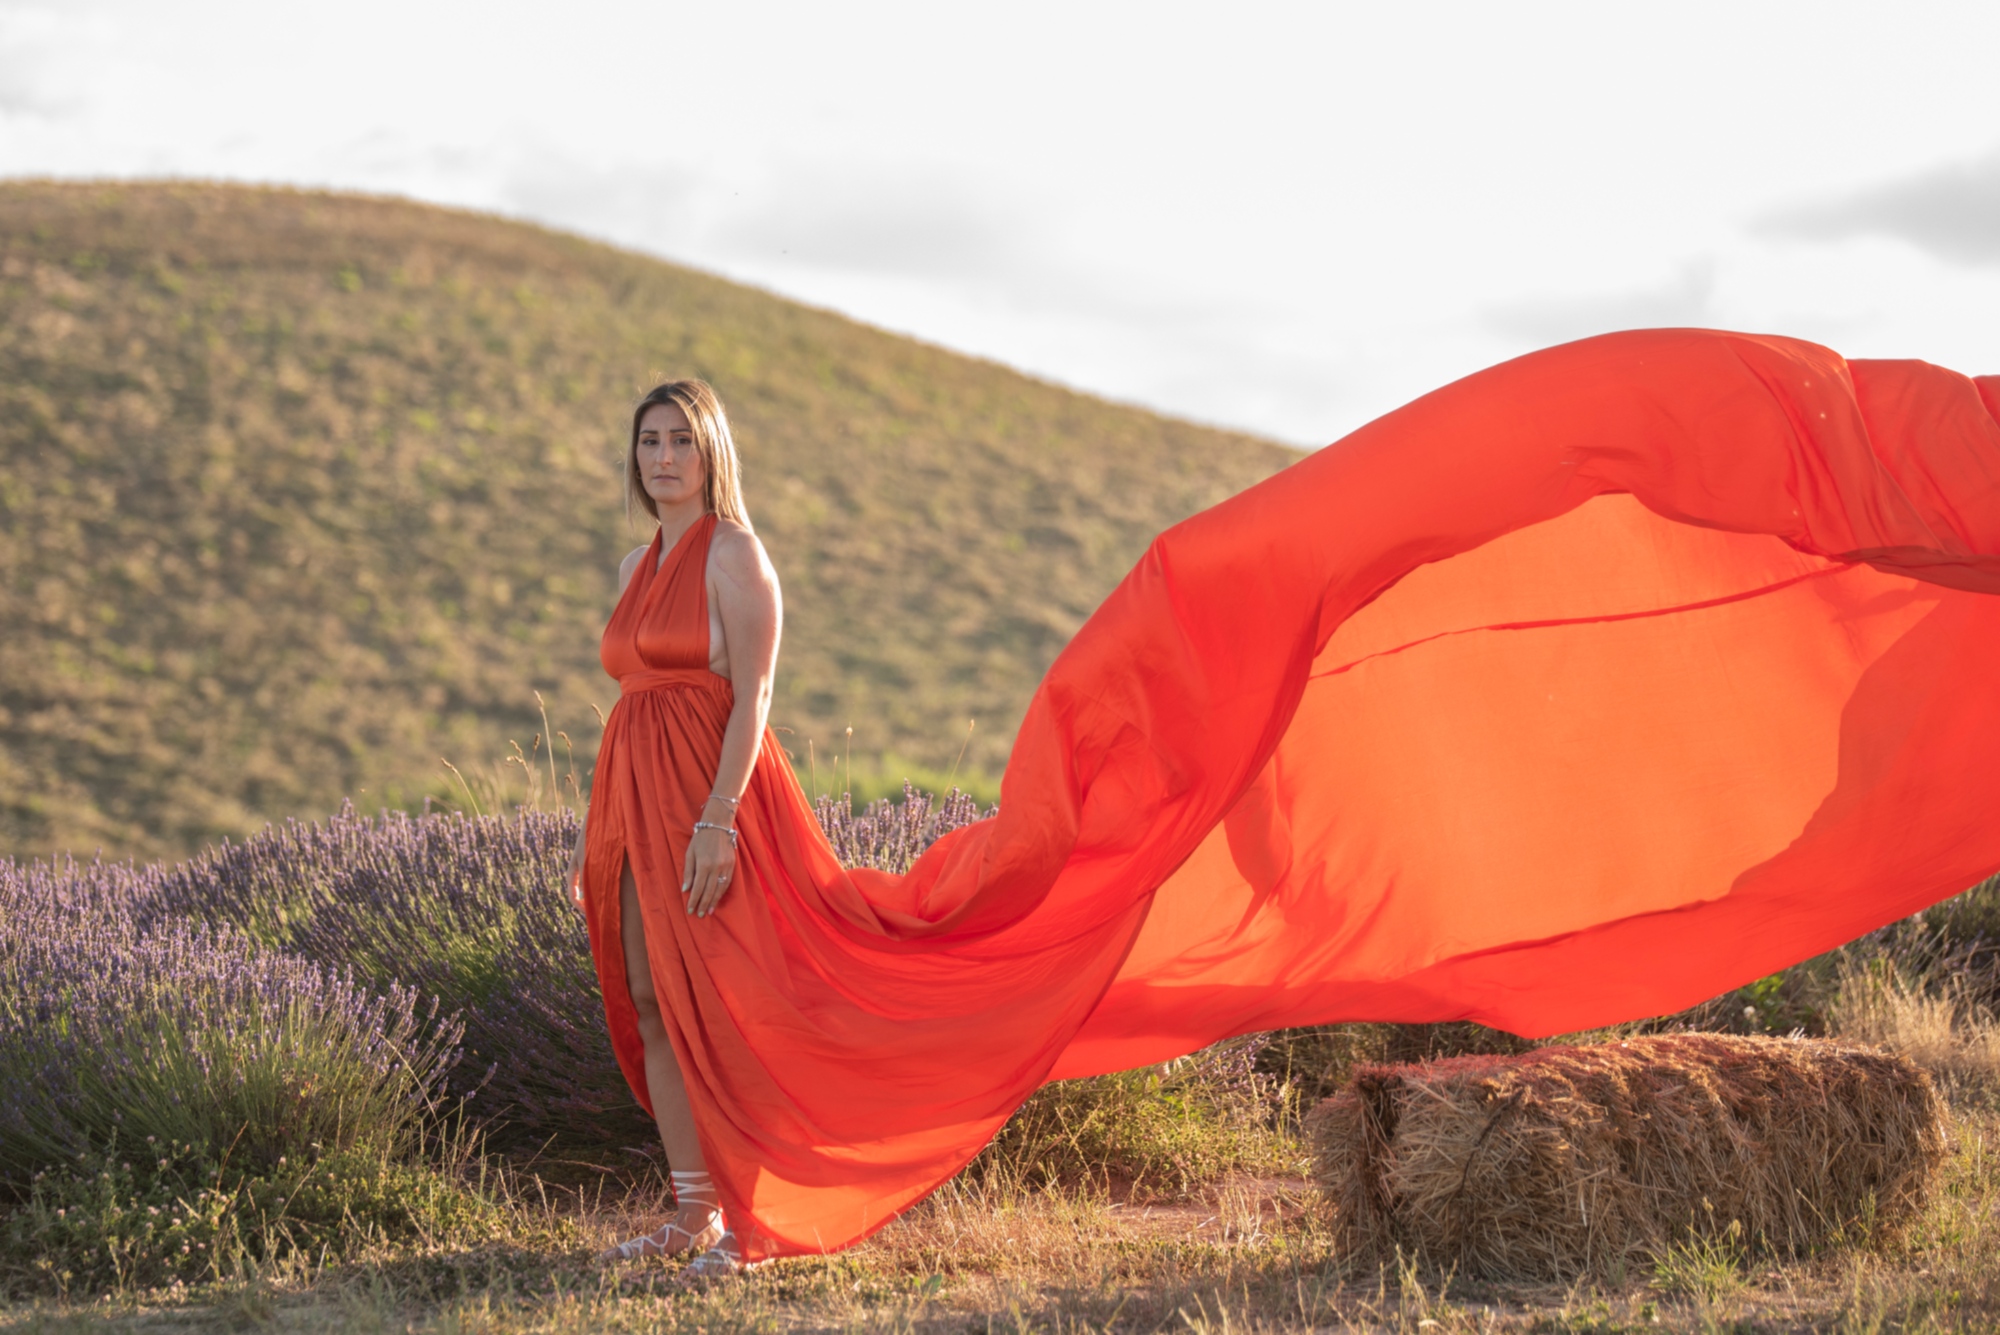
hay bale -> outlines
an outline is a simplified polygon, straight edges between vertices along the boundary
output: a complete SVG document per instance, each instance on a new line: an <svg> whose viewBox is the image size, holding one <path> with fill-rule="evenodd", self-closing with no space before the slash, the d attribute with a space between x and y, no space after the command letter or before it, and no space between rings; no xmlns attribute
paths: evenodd
<svg viewBox="0 0 2000 1335"><path fill-rule="evenodd" d="M1835 1041L1678 1033L1512 1056L1482 1055L1357 1070L1349 1088L1319 1105L1307 1121L1321 1183L1335 1203L1337 1225L1350 1246L1384 1252L1396 1246L1470 1275L1553 1280L1626 1274L1672 1243L1725 1234L1735 1220L1749 1244L1786 1255L1892 1234L1921 1207L1947 1148L1946 1112L1927 1075L1902 1057Z"/></svg>

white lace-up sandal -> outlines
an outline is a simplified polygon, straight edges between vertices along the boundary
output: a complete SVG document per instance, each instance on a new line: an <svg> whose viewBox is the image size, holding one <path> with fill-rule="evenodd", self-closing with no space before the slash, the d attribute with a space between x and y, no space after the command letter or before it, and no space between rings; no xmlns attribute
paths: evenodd
<svg viewBox="0 0 2000 1335"><path fill-rule="evenodd" d="M695 1253L705 1254L732 1236L727 1233L717 1192L710 1174L705 1171L675 1171L670 1173L677 1217L651 1233L636 1237L600 1253L599 1261L606 1264L660 1257L677 1257ZM704 1216L701 1225L692 1230L680 1224L680 1211L697 1210Z"/></svg>
<svg viewBox="0 0 2000 1335"><path fill-rule="evenodd" d="M739 1243L733 1232L725 1230L716 1241L684 1266L677 1277L679 1283L696 1285L744 1273L755 1266L743 1260Z"/></svg>

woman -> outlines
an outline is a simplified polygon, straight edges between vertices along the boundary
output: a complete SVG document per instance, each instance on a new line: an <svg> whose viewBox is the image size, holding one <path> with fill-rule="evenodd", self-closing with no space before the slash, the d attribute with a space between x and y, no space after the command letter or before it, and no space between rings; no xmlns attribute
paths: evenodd
<svg viewBox="0 0 2000 1335"><path fill-rule="evenodd" d="M602 642L603 665L645 703L614 708L613 729L637 727L668 748L672 775L683 782L654 809L658 814L695 812L679 862L680 923L710 915L729 888L737 865L737 816L761 749L772 745L765 731L783 611L777 577L748 520L740 489L738 461L722 405L706 382L685 380L658 386L635 408L627 467L628 496L659 523L653 543L629 553L619 569L620 603ZM642 1048L643 1081L670 1165L677 1214L657 1230L611 1249L609 1260L713 1250L698 1261L702 1268L730 1269L739 1257L708 1170L674 1046L656 994L648 938L673 935L659 888L674 859L660 859L660 844L641 839L630 845L618 872L617 942L629 1004ZM569 878L581 903L589 821L578 840ZM641 900L633 855L642 859L649 893ZM714 741L712 766L703 744Z"/></svg>
<svg viewBox="0 0 2000 1335"><path fill-rule="evenodd" d="M744 519L722 410L698 384L663 385L635 415L629 477L663 532L633 560L603 651L622 692L600 750L578 875L614 1047L635 1092L657 1116L682 1195L677 1217L624 1255L706 1247L696 1273L852 1244L958 1171L1041 1082L1159 1062L1235 1033L1340 1020L1471 1021L1538 1036L1671 1012L1848 940L2000 871L2000 677L2000 386L1916 363L1854 362L1794 340L1675 329L1610 335L1531 355L1446 386L1165 533L1057 658L1029 706L1009 756L999 817L947 834L904 877L838 866L763 719L778 636L777 585Z"/></svg>

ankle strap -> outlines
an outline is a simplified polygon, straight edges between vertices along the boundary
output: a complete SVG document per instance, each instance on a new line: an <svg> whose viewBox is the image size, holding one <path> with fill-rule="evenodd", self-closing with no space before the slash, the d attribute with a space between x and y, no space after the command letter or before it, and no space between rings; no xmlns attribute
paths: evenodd
<svg viewBox="0 0 2000 1335"><path fill-rule="evenodd" d="M669 1175L675 1202L715 1206L719 1204L718 1194L712 1177L708 1172L700 1170L672 1170Z"/></svg>

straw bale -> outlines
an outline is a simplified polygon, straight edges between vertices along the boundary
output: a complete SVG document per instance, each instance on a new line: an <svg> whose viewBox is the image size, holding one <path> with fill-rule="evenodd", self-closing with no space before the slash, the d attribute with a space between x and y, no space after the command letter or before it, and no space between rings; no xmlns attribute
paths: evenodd
<svg viewBox="0 0 2000 1335"><path fill-rule="evenodd" d="M1825 1040L1675 1033L1581 1047L1553 1047L1518 1056L1480 1055L1357 1070L1349 1088L1318 1105L1307 1122L1320 1182L1334 1202L1337 1226L1351 1248L1420 1253L1434 1263L1493 1278L1546 1279L1624 1275L1674 1243L1726 1234L1735 1220L1749 1246L1788 1255L1892 1235L1921 1208L1947 1149L1946 1110L1926 1074L1905 1059L1871 1048Z"/></svg>

